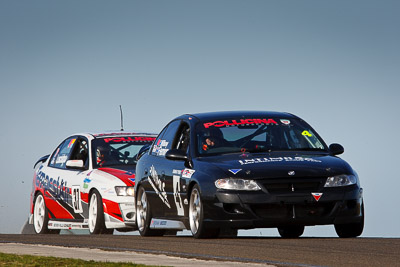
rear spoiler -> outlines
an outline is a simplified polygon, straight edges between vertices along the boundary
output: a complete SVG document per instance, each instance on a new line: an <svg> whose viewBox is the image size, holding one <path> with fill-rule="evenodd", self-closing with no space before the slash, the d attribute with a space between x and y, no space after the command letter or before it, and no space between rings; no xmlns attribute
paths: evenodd
<svg viewBox="0 0 400 267"><path fill-rule="evenodd" d="M43 163L44 162L48 159L50 155L48 155L41 157L34 165L34 169L35 169L37 164L39 163Z"/></svg>

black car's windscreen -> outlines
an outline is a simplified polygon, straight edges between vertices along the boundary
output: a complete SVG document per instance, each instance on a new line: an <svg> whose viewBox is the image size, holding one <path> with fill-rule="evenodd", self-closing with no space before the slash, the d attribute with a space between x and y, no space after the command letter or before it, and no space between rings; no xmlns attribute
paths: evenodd
<svg viewBox="0 0 400 267"><path fill-rule="evenodd" d="M129 136L123 137L115 137L97 138L92 141L92 145L93 165L94 168L106 167L120 165L136 165L136 156L142 147L147 144L151 145L155 138L156 137Z"/></svg>
<svg viewBox="0 0 400 267"><path fill-rule="evenodd" d="M261 118L237 118L227 119L225 118L220 120L206 121L199 122L196 126L196 134L198 155L204 156L228 153L243 152L256 152L286 150L326 150L323 141L319 139L314 131L304 122L297 119Z"/></svg>

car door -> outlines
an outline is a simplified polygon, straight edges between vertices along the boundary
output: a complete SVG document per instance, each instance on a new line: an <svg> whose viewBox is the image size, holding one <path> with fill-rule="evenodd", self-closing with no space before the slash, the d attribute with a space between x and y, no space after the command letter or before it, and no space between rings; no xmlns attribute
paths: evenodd
<svg viewBox="0 0 400 267"><path fill-rule="evenodd" d="M48 192L51 200L47 204L54 212L54 219L71 220L82 220L83 218L81 214L83 212L81 200L81 186L87 167L82 169L70 168L67 167L67 161L71 159L78 159L80 150L79 148L84 142L87 152L87 141L83 137L73 136L74 137L67 138L56 150L51 157L47 171L49 177ZM87 153L83 159L85 163L89 161Z"/></svg>
<svg viewBox="0 0 400 267"><path fill-rule="evenodd" d="M177 160L172 160L164 159L165 164L161 165L163 167L162 172L165 173L165 187L169 203L171 203L171 208L165 211L165 215L169 218L178 218L185 215L184 206L187 201L185 192L186 188L186 179L192 177L190 176L195 172L186 165L185 161ZM189 154L190 132L190 127L188 123L182 121L179 126L178 130L174 136L172 144L171 149L175 149L180 150L188 155Z"/></svg>
<svg viewBox="0 0 400 267"><path fill-rule="evenodd" d="M167 125L154 143L149 154L149 159L144 163L146 164L145 175L147 175L147 182L143 185L148 193L147 196L152 208L152 213L153 217L163 217L170 212L170 210L173 206L167 196L166 188L169 186L166 182L166 177L169 167L167 166L169 162L165 157L166 152L171 148L174 139L181 122L180 120L175 120Z"/></svg>
<svg viewBox="0 0 400 267"><path fill-rule="evenodd" d="M63 170L65 179L70 186L70 195L71 201L69 202L72 208L73 212L73 216L75 220L81 222L88 217L84 218L83 214L88 214L87 205L83 205L89 201L87 199L83 200L82 198L84 189L84 183L89 171L88 168L89 162L89 158L88 141L85 137L81 136L77 136L70 154L68 160L78 161L82 160L83 164L82 166L74 167L70 167L68 166Z"/></svg>

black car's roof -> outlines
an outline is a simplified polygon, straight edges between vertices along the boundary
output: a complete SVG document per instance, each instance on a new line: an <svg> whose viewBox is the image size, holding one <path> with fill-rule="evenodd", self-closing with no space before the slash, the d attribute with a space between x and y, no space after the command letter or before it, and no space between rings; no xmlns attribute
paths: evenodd
<svg viewBox="0 0 400 267"><path fill-rule="evenodd" d="M200 120L208 120L226 118L238 117L236 118L244 117L242 118L249 117L278 117L284 119L295 118L299 118L293 114L281 112L267 111L221 111L219 112L211 112L203 113L187 114L183 115L180 117L185 117L190 116L194 117Z"/></svg>

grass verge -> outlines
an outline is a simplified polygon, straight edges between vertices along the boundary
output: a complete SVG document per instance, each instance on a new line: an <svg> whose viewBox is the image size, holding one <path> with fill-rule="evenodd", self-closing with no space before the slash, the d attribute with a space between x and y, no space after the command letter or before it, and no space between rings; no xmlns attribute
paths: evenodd
<svg viewBox="0 0 400 267"><path fill-rule="evenodd" d="M90 261L76 259L53 257L35 256L0 253L0 266L35 266L68 266L88 266L121 267L119 266L128 267L149 267L150 265L135 264L131 263L127 263L117 262L119 263L111 262L102 262L90 260Z"/></svg>

